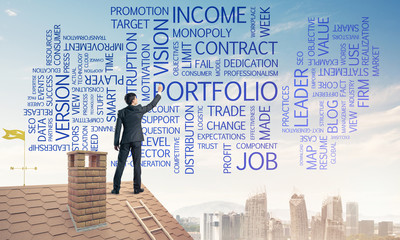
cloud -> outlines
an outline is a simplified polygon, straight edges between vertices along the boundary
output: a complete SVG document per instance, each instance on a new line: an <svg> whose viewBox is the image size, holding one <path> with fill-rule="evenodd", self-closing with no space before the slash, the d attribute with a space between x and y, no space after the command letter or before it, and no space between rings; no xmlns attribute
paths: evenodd
<svg viewBox="0 0 400 240"><path fill-rule="evenodd" d="M0 41L4 40L4 37L2 36L0 36Z"/></svg>
<svg viewBox="0 0 400 240"><path fill-rule="evenodd" d="M17 14L16 12L9 9L8 9L4 11L9 15L7 16L9 16L13 17L18 15Z"/></svg>
<svg viewBox="0 0 400 240"><path fill-rule="evenodd" d="M375 108L380 109L387 109L389 105L391 107L397 106L400 102L400 95L398 94L400 90L400 84L393 84L393 85L381 87L376 89L375 91L371 91L371 99L373 99L373 103L370 104Z"/></svg>

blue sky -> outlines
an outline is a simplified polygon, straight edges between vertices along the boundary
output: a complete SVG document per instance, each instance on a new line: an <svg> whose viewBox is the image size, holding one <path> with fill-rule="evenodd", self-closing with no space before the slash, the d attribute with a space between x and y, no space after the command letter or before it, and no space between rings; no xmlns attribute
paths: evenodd
<svg viewBox="0 0 400 240"><path fill-rule="evenodd" d="M282 157L279 170L267 173L237 173L233 176L222 176L219 167L213 160L215 152L204 153L198 156L198 174L194 176L176 176L162 169L146 169L144 184L172 211L180 207L215 200L231 201L243 204L248 196L253 190L265 185L267 190L269 208L288 208L288 202L294 186L304 194L309 208L318 211L324 198L329 195L341 194L344 201L357 201L360 205L360 212L370 216L378 216L390 214L400 215L398 204L400 197L399 183L400 151L398 147L400 143L400 105L398 68L399 64L398 26L397 11L400 5L400 1L308 1L251 1L254 6L271 6L272 39L279 41L277 56L280 62L278 83L283 85L288 83L295 64L295 54L306 47L307 17L329 17L333 23L358 23L363 16L370 16L370 42L380 48L380 65L381 76L371 83L371 108L360 113L360 131L348 142L344 142L339 145L341 164L323 173L309 173L297 167L296 162L298 151L298 137L280 134L278 124L273 132L279 145L279 153ZM108 41L123 41L124 31L111 29L110 14L110 5L123 6L128 1L0 1L0 80L2 84L0 98L2 113L0 119L0 128L26 130L26 120L23 116L22 112L31 88L31 68L44 65L45 31L55 24L61 24L63 33L73 34L106 35ZM27 153L28 165L37 165L40 170L26 173L30 184L66 183L66 161L64 153ZM18 140L8 141L0 139L0 176L0 187L18 184L21 178L20 173L9 171L9 165L21 165L23 143ZM116 159L116 154L112 147L112 134L104 134L101 138L102 151L109 151L109 159ZM139 4L146 6L165 4L165 1L131 1L132 5ZM235 27L235 38L247 38L241 32L246 32L247 28ZM232 1L221 1L218 6L232 6ZM174 104L184 106L185 102L173 103L164 99L163 105ZM108 181L112 180L114 168L108 168ZM124 175L124 180L130 180L132 173L128 170ZM202 6L212 5L216 1L201 1ZM186 5L194 6L199 3L187 0ZM246 5L249 1L237 1L237 5ZM124 105L121 100L117 105L121 109ZM274 102L273 107L279 110L279 104ZM122 62L123 58L115 60L117 64ZM167 80L169 75L158 80ZM60 159L55 165L54 159Z"/></svg>

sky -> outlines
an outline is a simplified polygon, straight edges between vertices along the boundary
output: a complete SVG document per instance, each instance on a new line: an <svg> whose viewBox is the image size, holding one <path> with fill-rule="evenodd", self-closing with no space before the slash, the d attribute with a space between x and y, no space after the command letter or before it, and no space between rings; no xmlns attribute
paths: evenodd
<svg viewBox="0 0 400 240"><path fill-rule="evenodd" d="M296 63L296 52L306 49L307 17L329 17L333 24L354 24L367 15L370 19L370 44L380 47L380 76L371 80L370 108L359 112L359 130L347 141L337 142L338 164L324 172L309 172L298 166L299 135L281 134L279 114L272 116L272 135L278 144L279 168L273 171L237 172L229 176L221 174L220 162L215 159L220 151L198 151L196 158L196 174L192 176L176 175L168 168L145 168L143 172L143 182L171 212L182 207L212 201L228 201L244 205L247 198L265 186L267 192L269 209L288 209L290 196L296 191L305 195L307 209L319 212L323 201L328 196L341 194L344 210L346 201L358 202L360 213L373 217L392 215L400 216L400 191L399 184L400 154L400 86L398 71L400 50L397 41L399 36L397 14L400 3L394 0L381 2L371 1L276 1L252 1L250 6L269 6L271 10L271 39L280 42L275 57L279 59L279 76L274 79L279 87L290 84ZM0 80L2 84L0 98L2 113L0 119L0 128L27 130L27 118L22 116L31 88L31 68L45 65L45 31L60 23L64 34L106 35L109 42L124 41L124 31L112 29L110 19L110 6L124 6L125 1L24 1L0 1ZM38 171L27 170L27 185L59 184L67 182L66 152L30 152L26 150L27 167L38 166ZM23 163L24 143L20 140L7 140L0 138L0 186L21 185L22 173L16 170L11 171L10 166L19 166ZM100 134L100 150L109 152L108 160L117 160L117 155L112 146L113 133ZM248 28L236 24L233 38L243 41L248 41ZM210 104L214 102L173 102L163 97L161 104L183 106L187 104L198 106ZM132 5L153 6L167 4L163 1L132 1ZM122 87L118 89L117 109L124 107ZM310 102L310 114L315 117L318 113L318 101ZM114 59L116 72L123 67L123 57ZM112 181L114 168L107 166L107 181ZM280 105L278 100L271 103L272 111L279 113ZM127 168L122 180L130 180L132 176L131 168ZM169 81L173 75L160 76L156 81ZM218 105L233 105L225 99L218 99ZM202 1L201 6L212 6L216 1ZM218 6L232 6L231 1L221 1ZM238 1L237 6L247 5L249 1ZM196 1L187 1L187 6L196 6ZM244 82L246 78L234 78L233 81ZM34 140L27 135L27 146ZM234 104L249 105L245 101ZM243 152L234 151L237 157ZM204 23L199 27L208 27ZM250 91L255 91L253 84Z"/></svg>

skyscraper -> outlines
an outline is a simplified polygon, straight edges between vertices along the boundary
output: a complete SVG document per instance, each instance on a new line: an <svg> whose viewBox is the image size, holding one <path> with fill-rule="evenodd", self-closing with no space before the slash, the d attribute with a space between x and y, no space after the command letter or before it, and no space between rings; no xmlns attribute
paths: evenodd
<svg viewBox="0 0 400 240"><path fill-rule="evenodd" d="M219 217L220 221L221 233L221 240L231 240L233 239L232 234L232 227L231 222L230 215L226 214L221 214Z"/></svg>
<svg viewBox="0 0 400 240"><path fill-rule="evenodd" d="M253 240L267 240L268 229L268 225L269 219L267 211L267 203L266 192L257 194L247 199L245 207L245 214L244 235L244 239Z"/></svg>
<svg viewBox="0 0 400 240"><path fill-rule="evenodd" d="M322 222L324 225L324 240L345 240L344 227L342 213L342 204L340 196L334 196L332 197L328 197L324 202L322 208Z"/></svg>
<svg viewBox="0 0 400 240"><path fill-rule="evenodd" d="M203 218L200 225L201 229L202 236L201 237L202 240L220 240L221 233L221 229L219 219L219 214L217 213L203 213Z"/></svg>
<svg viewBox="0 0 400 240"><path fill-rule="evenodd" d="M346 203L346 236L358 235L358 203L356 202L350 202Z"/></svg>
<svg viewBox="0 0 400 240"><path fill-rule="evenodd" d="M304 196L302 195L293 194L289 202L290 206L291 228L291 240L308 240L308 222L306 206L304 198Z"/></svg>
<svg viewBox="0 0 400 240"><path fill-rule="evenodd" d="M241 234L242 220L242 214L237 214L233 212L228 214L224 214L220 212L218 213L204 213L203 216L200 227L201 229L201 240L232 240L241 239L240 232Z"/></svg>
<svg viewBox="0 0 400 240"><path fill-rule="evenodd" d="M220 217L221 229L222 237L221 235L221 240L235 240L240 239L240 230L242 226L241 219L241 215L243 214L239 214L232 212L228 214L221 214Z"/></svg>
<svg viewBox="0 0 400 240"><path fill-rule="evenodd" d="M242 221L243 217L243 213L241 214L231 213L230 216L231 220L232 234L231 232L232 239L236 240L241 238L241 231L243 223Z"/></svg>

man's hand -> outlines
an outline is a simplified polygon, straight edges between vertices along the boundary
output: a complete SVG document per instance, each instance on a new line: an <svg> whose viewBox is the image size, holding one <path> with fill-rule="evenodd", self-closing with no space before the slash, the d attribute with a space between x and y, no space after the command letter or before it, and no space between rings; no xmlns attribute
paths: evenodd
<svg viewBox="0 0 400 240"><path fill-rule="evenodd" d="M117 151L119 151L119 146L114 146L114 149Z"/></svg>
<svg viewBox="0 0 400 240"><path fill-rule="evenodd" d="M163 90L163 88L161 84L159 84L158 87L158 91L160 94Z"/></svg>

